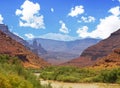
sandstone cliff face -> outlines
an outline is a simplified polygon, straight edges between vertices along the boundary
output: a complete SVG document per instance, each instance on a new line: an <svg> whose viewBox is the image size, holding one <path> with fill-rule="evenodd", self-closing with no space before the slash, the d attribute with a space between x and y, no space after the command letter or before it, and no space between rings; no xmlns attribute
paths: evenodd
<svg viewBox="0 0 120 88"><path fill-rule="evenodd" d="M113 52L112 52L106 56L101 58L97 60L95 64L92 66L95 67L103 68L110 67L108 68L112 67L116 67L120 66L120 48L113 50Z"/></svg>
<svg viewBox="0 0 120 88"><path fill-rule="evenodd" d="M112 33L110 37L104 40L103 40L97 44L88 48L84 51L83 52L81 55L81 57L85 57L90 58L93 60L95 60L102 57L107 55L113 51L114 49L119 48L120 48L120 28L119 30L113 33Z"/></svg>
<svg viewBox="0 0 120 88"><path fill-rule="evenodd" d="M38 44L36 40L35 41L34 39L33 44L31 44L30 48L33 52L39 56L46 54L47 54L47 51L42 47L40 43Z"/></svg>
<svg viewBox="0 0 120 88"><path fill-rule="evenodd" d="M34 54L20 43L17 42L7 35L1 31L0 32L0 54L7 54L11 56L16 56L20 59L21 59L24 66L27 67L31 67L38 68L43 67L48 65L48 63L43 60L43 59L38 57L38 56Z"/></svg>
<svg viewBox="0 0 120 88"><path fill-rule="evenodd" d="M75 59L73 59L73 60L66 63L64 63L68 65L81 66L88 66L93 65L96 61L97 60L103 57L108 55L109 54L115 49L120 48L120 28L119 30L113 33L112 33L110 37L106 39L101 41L97 44L87 48L88 49L85 49L79 58Z"/></svg>
<svg viewBox="0 0 120 88"><path fill-rule="evenodd" d="M4 24L0 24L0 30L5 33L5 34L9 36L13 39L25 46L26 48L30 50L34 53L40 56L42 55L40 54L48 53L43 49L45 48L42 48L41 44L37 45L38 44L33 45L35 44L31 45L29 43L18 36L9 31L8 26Z"/></svg>
<svg viewBox="0 0 120 88"><path fill-rule="evenodd" d="M29 43L24 40L18 36L9 31L8 26L4 24L0 24L0 30L4 33L9 36L13 39L20 43L26 47L29 48Z"/></svg>

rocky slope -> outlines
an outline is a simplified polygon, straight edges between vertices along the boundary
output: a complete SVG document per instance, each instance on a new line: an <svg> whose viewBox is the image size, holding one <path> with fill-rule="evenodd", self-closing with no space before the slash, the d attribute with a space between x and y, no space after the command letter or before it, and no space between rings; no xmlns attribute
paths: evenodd
<svg viewBox="0 0 120 88"><path fill-rule="evenodd" d="M92 65L99 59L103 57L108 55L109 54L115 49L120 48L120 28L119 30L113 33L112 33L110 37L106 39L101 41L97 44L87 48L87 49L83 51L83 53L79 56L81 57L72 60L64 64L70 65L81 66L87 66Z"/></svg>
<svg viewBox="0 0 120 88"><path fill-rule="evenodd" d="M20 43L17 42L7 35L0 30L0 54L7 54L11 56L15 56L22 60L23 65L26 67L31 67L38 68L43 67L48 65L48 63L41 58L40 58L36 55L34 54Z"/></svg>
<svg viewBox="0 0 120 88"><path fill-rule="evenodd" d="M106 56L101 58L97 60L95 64L92 66L95 67L103 68L110 67L108 68L116 67L120 66L120 48L113 50L111 53Z"/></svg>
<svg viewBox="0 0 120 88"><path fill-rule="evenodd" d="M22 44L26 47L29 48L29 43L24 40L18 36L9 31L8 26L4 24L0 24L0 30L5 33L5 34L9 36L13 39Z"/></svg>
<svg viewBox="0 0 120 88"><path fill-rule="evenodd" d="M93 60L97 60L95 59L100 58L107 55L113 51L111 50L117 49L115 48L120 48L120 28L119 30L113 33L112 33L110 37L104 40L103 40L97 44L93 46L88 48L84 51L83 52L81 55L81 57L85 57L90 58Z"/></svg>
<svg viewBox="0 0 120 88"><path fill-rule="evenodd" d="M29 43L18 36L9 31L8 26L4 24L0 24L0 30L5 33L5 34L9 36L13 39L20 43L33 52L38 55L40 55L48 52L44 51L46 50L42 48L41 44L37 45L37 44L30 45Z"/></svg>

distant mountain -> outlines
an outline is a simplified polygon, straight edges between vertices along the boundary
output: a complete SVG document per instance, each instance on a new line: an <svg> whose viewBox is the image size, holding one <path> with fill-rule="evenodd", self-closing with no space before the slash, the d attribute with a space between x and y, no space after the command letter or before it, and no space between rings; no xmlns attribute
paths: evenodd
<svg viewBox="0 0 120 88"><path fill-rule="evenodd" d="M0 54L7 54L11 56L15 56L22 60L24 66L27 67L32 67L36 68L43 67L49 65L48 63L41 58L36 55L30 51L30 50L20 43L13 39L8 35L4 33L0 30ZM3 30L1 26L0 29L2 29Z"/></svg>
<svg viewBox="0 0 120 88"><path fill-rule="evenodd" d="M13 39L20 43L30 50L34 52L35 54L40 55L46 53L46 52L41 46L41 44L40 44L36 46L33 44L33 46L29 44L29 43L18 36L9 31L8 26L4 24L0 24L0 30L5 33L5 34L9 36ZM37 48L36 49L36 47L37 47Z"/></svg>
<svg viewBox="0 0 120 88"><path fill-rule="evenodd" d="M36 54L40 56L48 53L47 52L43 47L42 47L40 43L38 44L36 40L35 41L34 39L33 44L30 45L30 49Z"/></svg>
<svg viewBox="0 0 120 88"><path fill-rule="evenodd" d="M92 64L96 63L97 60L102 58L106 56L109 57L109 54L113 52L115 49L119 49L120 47L120 28L119 30L113 33L112 33L110 37L106 39L101 41L95 45L94 45L90 47L89 47L83 51L83 53L79 56L81 57L72 60L64 64L70 65L79 66L85 66L94 65ZM114 54L115 56L115 51ZM120 60L119 58L118 60Z"/></svg>
<svg viewBox="0 0 120 88"><path fill-rule="evenodd" d="M79 56L80 56L81 52L88 47L97 43L101 40L97 39L88 38L79 40L71 41L60 41L48 39L36 38L34 39L29 41L30 45L34 46L34 47L39 48L35 46L37 46L40 44L41 44L41 45L47 52L43 54L38 54L40 55L44 58L49 62L53 64L60 64L70 60ZM36 41L36 45L35 43Z"/></svg>

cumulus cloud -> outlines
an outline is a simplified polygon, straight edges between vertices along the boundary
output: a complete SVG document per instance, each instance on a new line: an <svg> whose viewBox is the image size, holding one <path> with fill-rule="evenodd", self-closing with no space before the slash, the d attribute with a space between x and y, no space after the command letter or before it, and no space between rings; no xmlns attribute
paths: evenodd
<svg viewBox="0 0 120 88"><path fill-rule="evenodd" d="M36 37L32 34L30 33L24 35L29 39L32 39Z"/></svg>
<svg viewBox="0 0 120 88"><path fill-rule="evenodd" d="M86 26L84 26L80 28L76 31L77 35L78 33L80 37L85 38L87 35L88 37L88 27Z"/></svg>
<svg viewBox="0 0 120 88"><path fill-rule="evenodd" d="M80 37L84 37L85 39L85 37L100 38L104 39L110 36L110 34L116 31L120 28L120 7L118 6L111 8L108 12L112 14L102 19L100 19L100 23L99 23L94 31L90 32L88 32L88 28L86 27L87 28L82 27L84 28L80 28L77 30L77 34L78 33Z"/></svg>
<svg viewBox="0 0 120 88"><path fill-rule="evenodd" d="M82 16L80 21L79 19L78 22L84 21L82 22L88 23L95 22L95 18L92 16L87 16L89 17Z"/></svg>
<svg viewBox="0 0 120 88"><path fill-rule="evenodd" d="M3 18L1 14L0 15L0 24L3 24Z"/></svg>
<svg viewBox="0 0 120 88"><path fill-rule="evenodd" d="M120 7L118 6L115 7L110 9L108 12L112 13L115 17L116 16L120 15Z"/></svg>
<svg viewBox="0 0 120 88"><path fill-rule="evenodd" d="M80 6L75 6L75 7L71 9L70 13L68 13L68 16L74 17L84 13L84 8L81 4Z"/></svg>
<svg viewBox="0 0 120 88"><path fill-rule="evenodd" d="M58 33L50 33L43 35L39 36L39 38L51 39L56 40L65 41L69 41L77 39L78 38L74 37L64 34Z"/></svg>
<svg viewBox="0 0 120 88"><path fill-rule="evenodd" d="M20 9L17 9L15 14L20 17L19 24L21 26L25 27L29 27L37 29L42 29L40 28L44 29L45 27L44 22L44 18L42 14L41 16L39 12L40 10L40 5L38 3L34 3L28 0L24 0L26 1L21 5Z"/></svg>
<svg viewBox="0 0 120 88"><path fill-rule="evenodd" d="M51 8L51 12L54 12L54 10L55 9Z"/></svg>
<svg viewBox="0 0 120 88"><path fill-rule="evenodd" d="M60 20L59 22L61 25L61 29L60 27L59 31L66 34L69 33L68 27L67 29L65 22L64 24L64 22Z"/></svg>

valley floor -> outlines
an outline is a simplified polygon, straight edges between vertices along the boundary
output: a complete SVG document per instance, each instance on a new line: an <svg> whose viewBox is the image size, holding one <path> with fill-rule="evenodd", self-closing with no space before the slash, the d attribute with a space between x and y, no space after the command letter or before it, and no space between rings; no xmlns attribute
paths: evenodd
<svg viewBox="0 0 120 88"><path fill-rule="evenodd" d="M98 83L69 83L54 81L50 81L46 80L45 82L45 80L41 80L41 84L49 84L50 83L51 84L53 88L120 88L120 84L112 84Z"/></svg>
<svg viewBox="0 0 120 88"><path fill-rule="evenodd" d="M49 84L50 83L52 87L53 88L120 88L120 84L104 83L75 83L61 82L57 81L47 80L40 79L40 82L43 86L45 84ZM34 73L34 76L35 74L38 78L40 75L40 73Z"/></svg>

